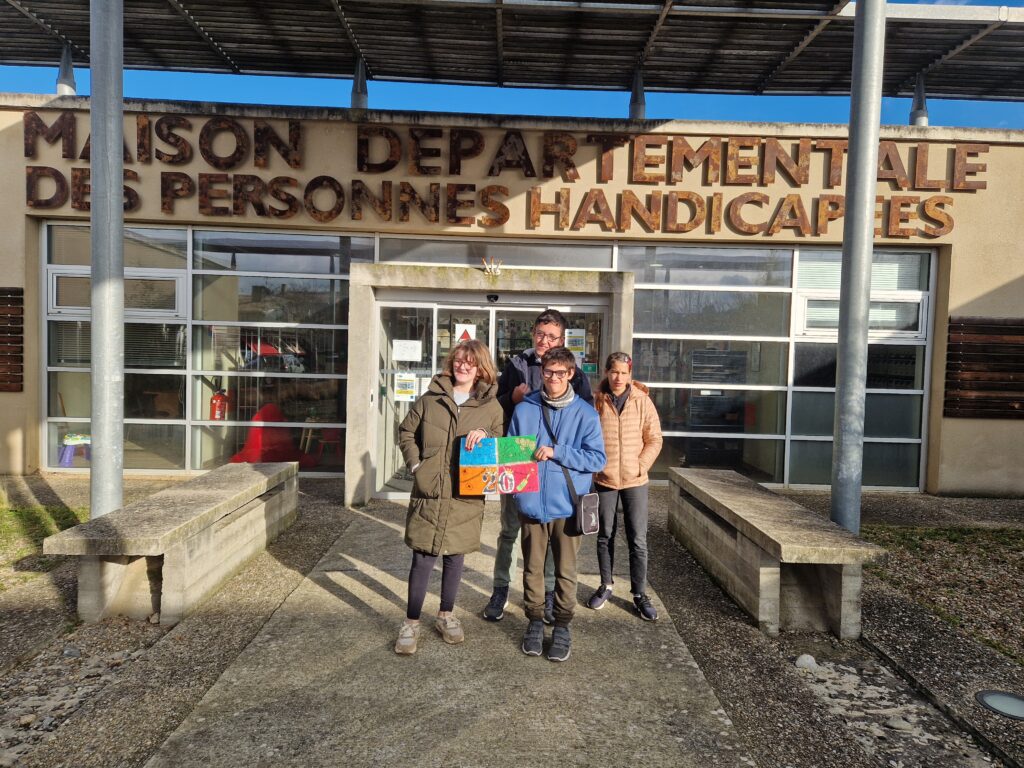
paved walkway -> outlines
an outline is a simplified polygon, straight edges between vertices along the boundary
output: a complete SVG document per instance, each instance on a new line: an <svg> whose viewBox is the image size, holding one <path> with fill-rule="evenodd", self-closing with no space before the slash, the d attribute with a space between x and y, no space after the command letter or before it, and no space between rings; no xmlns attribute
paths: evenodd
<svg viewBox="0 0 1024 768"><path fill-rule="evenodd" d="M494 625L479 618L490 592L493 545L469 557L457 607L468 638L463 646L446 646L428 623L437 607L440 569L436 569L426 605L419 652L413 657L396 657L391 648L404 610L409 554L402 540L404 508L384 503L357 511L355 520L148 763L153 768L199 766L447 766L539 766L543 765L746 766L754 764L655 593L652 598L663 618L655 624L639 621L623 589L600 613L581 608L574 623L573 656L563 665L523 655L518 648L525 625L521 592L514 590L505 620ZM581 554L580 597L584 599L597 585L595 547L587 540ZM488 506L483 541L494 542L498 527L497 504Z"/></svg>

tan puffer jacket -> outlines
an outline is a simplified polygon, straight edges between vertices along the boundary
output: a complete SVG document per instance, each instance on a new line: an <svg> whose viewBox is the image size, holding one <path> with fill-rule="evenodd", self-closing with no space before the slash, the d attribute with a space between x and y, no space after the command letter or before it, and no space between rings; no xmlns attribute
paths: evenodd
<svg viewBox="0 0 1024 768"><path fill-rule="evenodd" d="M648 482L648 472L660 453L663 441L659 416L646 386L636 381L631 382L628 398L621 414L617 412L605 378L595 394L595 406L600 416L608 462L604 469L595 475L596 483L609 488L619 489L639 486Z"/></svg>

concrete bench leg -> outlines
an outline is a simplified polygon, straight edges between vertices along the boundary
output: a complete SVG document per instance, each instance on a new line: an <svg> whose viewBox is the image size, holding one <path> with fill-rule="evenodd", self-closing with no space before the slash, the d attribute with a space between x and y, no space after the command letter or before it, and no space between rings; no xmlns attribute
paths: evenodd
<svg viewBox="0 0 1024 768"><path fill-rule="evenodd" d="M861 611L862 565L833 565L820 567L820 576L825 610L830 630L841 639L858 639L861 635Z"/></svg>
<svg viewBox="0 0 1024 768"><path fill-rule="evenodd" d="M124 615L132 618L145 619L159 610L160 598L160 578L162 557L94 556L80 556L78 576L78 615L81 620L88 623L97 622L110 615Z"/></svg>

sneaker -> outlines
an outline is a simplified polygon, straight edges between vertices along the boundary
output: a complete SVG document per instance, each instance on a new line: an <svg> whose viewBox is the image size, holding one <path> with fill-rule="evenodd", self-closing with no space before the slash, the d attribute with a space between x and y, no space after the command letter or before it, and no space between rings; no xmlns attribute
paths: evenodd
<svg viewBox="0 0 1024 768"><path fill-rule="evenodd" d="M504 615L504 609L508 603L508 593L509 589L506 585L505 587L495 587L488 603L483 612L483 618L490 621L500 621Z"/></svg>
<svg viewBox="0 0 1024 768"><path fill-rule="evenodd" d="M554 591L546 591L545 594L543 622L548 625L553 625L555 620L554 613L554 599L555 595Z"/></svg>
<svg viewBox="0 0 1024 768"><path fill-rule="evenodd" d="M413 623L403 622L397 639L394 648L395 654L406 655L411 655L415 653L417 649L418 640L420 629L420 623Z"/></svg>
<svg viewBox="0 0 1024 768"><path fill-rule="evenodd" d="M571 650L571 637L569 628L557 626L553 629L552 636L552 641L546 657L551 661L558 662L566 661L569 658Z"/></svg>
<svg viewBox="0 0 1024 768"><path fill-rule="evenodd" d="M648 621L655 621L659 618L657 611L652 604L649 597L643 593L633 595L633 600L636 610L642 619Z"/></svg>
<svg viewBox="0 0 1024 768"><path fill-rule="evenodd" d="M524 654L532 656L540 656L543 650L544 632L544 625L541 621L535 620L531 620L524 635L522 643L522 650Z"/></svg>
<svg viewBox="0 0 1024 768"><path fill-rule="evenodd" d="M590 609L596 610L600 610L610 598L612 594L612 586L602 583L599 588L595 591L589 599L587 604Z"/></svg>
<svg viewBox="0 0 1024 768"><path fill-rule="evenodd" d="M465 638L461 623L455 616L450 614L445 617L438 616L435 622L435 628L441 635L445 643L452 644L458 644L463 642Z"/></svg>

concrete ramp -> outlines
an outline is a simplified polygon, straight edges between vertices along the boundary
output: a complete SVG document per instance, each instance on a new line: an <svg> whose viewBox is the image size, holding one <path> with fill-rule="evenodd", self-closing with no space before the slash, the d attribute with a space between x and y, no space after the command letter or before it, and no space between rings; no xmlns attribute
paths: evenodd
<svg viewBox="0 0 1024 768"><path fill-rule="evenodd" d="M446 646L432 627L441 579L437 568L424 610L420 648L414 657L397 657L392 648L404 611L410 552L402 542L405 510L402 505L379 502L356 512L357 517L305 581L296 589L148 764L151 768L237 766L333 766L387 768L398 765L514 768L545 765L705 767L754 765L655 593L650 595L662 618L656 623L641 622L629 601L625 541L618 542L617 593L601 612L580 607L573 625L573 651L567 663L522 655L519 645L525 626L521 591L514 590L504 621L489 624L479 616L489 598L498 505L488 504L483 551L467 558L466 572L456 609L468 637L462 646ZM580 600L584 602L598 583L594 539L586 540L581 551Z"/></svg>

